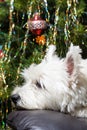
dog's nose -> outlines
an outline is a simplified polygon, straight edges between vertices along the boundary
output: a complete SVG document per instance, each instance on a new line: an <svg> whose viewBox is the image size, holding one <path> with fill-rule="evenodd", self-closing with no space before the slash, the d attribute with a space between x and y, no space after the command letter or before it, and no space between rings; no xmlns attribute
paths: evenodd
<svg viewBox="0 0 87 130"><path fill-rule="evenodd" d="M21 97L17 94L15 94L11 96L11 100L14 101L12 102L16 104L17 102L20 98Z"/></svg>

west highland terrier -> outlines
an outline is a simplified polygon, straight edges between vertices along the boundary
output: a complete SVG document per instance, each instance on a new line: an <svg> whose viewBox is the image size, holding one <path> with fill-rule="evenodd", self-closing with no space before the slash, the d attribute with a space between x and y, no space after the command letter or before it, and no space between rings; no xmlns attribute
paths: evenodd
<svg viewBox="0 0 87 130"><path fill-rule="evenodd" d="M50 45L47 50L46 54L44 58L40 64L32 64L30 67L23 70L22 75L24 77L25 81L26 82L22 85L24 86L16 87L12 93L11 97L13 101L17 108L18 107L28 109L45 109L56 110L61 112L68 113L74 116L81 117L87 117L87 60L83 60L80 53L81 53L81 48L80 50L79 46L73 46L72 43L66 55L66 58L62 59L57 56L55 51L56 49L57 48L53 45Z"/></svg>

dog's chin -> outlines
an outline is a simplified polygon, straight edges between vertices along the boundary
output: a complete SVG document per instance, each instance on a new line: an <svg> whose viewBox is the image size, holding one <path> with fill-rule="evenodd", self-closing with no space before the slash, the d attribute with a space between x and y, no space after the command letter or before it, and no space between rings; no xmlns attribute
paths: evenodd
<svg viewBox="0 0 87 130"><path fill-rule="evenodd" d="M14 109L17 110L28 110L26 108L19 106L15 105Z"/></svg>
<svg viewBox="0 0 87 130"><path fill-rule="evenodd" d="M22 107L18 107L20 106L16 107L16 110L28 110Z"/></svg>
<svg viewBox="0 0 87 130"><path fill-rule="evenodd" d="M27 109L23 107L13 103L12 101L12 108L15 110L25 110Z"/></svg>

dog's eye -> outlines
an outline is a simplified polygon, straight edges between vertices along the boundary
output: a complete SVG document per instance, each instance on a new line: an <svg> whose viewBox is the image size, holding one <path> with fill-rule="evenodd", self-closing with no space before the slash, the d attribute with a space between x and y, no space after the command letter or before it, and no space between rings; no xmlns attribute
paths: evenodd
<svg viewBox="0 0 87 130"><path fill-rule="evenodd" d="M38 88L42 88L40 83L37 81L36 80L36 85Z"/></svg>

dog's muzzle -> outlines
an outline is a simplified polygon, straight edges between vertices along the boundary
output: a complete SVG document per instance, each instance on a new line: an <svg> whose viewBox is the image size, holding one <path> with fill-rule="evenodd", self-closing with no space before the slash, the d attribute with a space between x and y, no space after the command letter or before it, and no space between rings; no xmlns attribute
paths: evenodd
<svg viewBox="0 0 87 130"><path fill-rule="evenodd" d="M11 99L14 104L16 105L18 101L19 99L20 101L20 96L17 94L13 94L15 95L11 95Z"/></svg>

